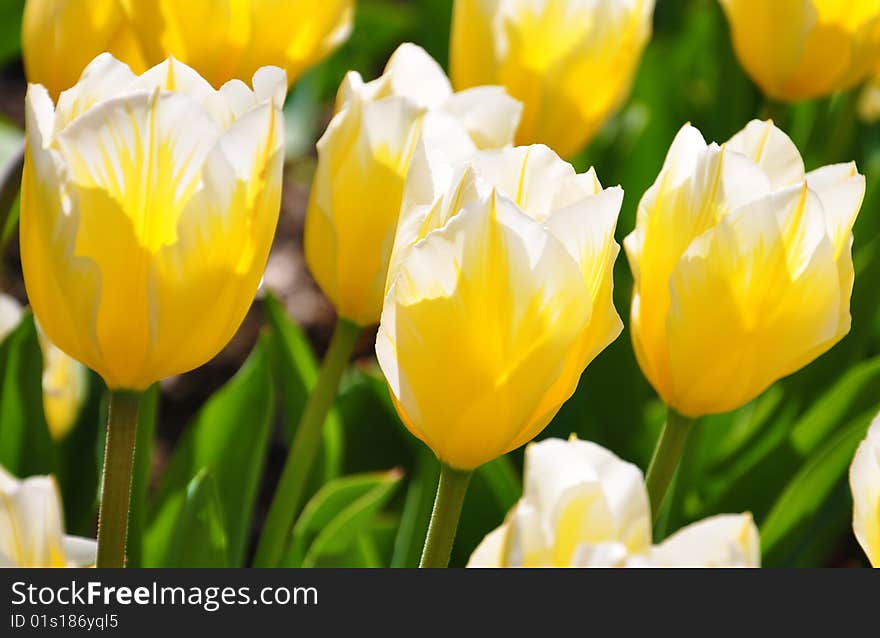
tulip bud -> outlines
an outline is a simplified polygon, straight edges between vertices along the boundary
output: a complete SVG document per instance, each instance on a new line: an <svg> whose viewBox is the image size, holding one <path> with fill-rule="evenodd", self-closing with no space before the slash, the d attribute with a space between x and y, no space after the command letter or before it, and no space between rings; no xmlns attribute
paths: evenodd
<svg viewBox="0 0 880 638"><path fill-rule="evenodd" d="M21 252L26 290L36 318L53 344L99 373L111 389L143 390L157 380L193 369L210 359L229 341L247 312L262 276L280 209L283 133L280 106L287 86L283 70L264 67L254 77L254 92L235 80L216 91L191 68L171 59L138 77L107 53L90 63L78 84L61 94L56 108L42 85L30 85L26 99L27 145L21 200Z"/></svg>
<svg viewBox="0 0 880 638"><path fill-rule="evenodd" d="M636 355L643 371L668 406L689 417L729 411L753 399L775 381L802 368L839 341L849 331L853 268L851 253L852 228L864 195L865 181L852 163L826 166L805 175L802 159L792 141L770 122L753 121L724 145L707 145L698 131L687 124L672 143L660 175L639 203L636 227L624 242L635 280L631 316L631 331Z"/></svg>
<svg viewBox="0 0 880 638"><path fill-rule="evenodd" d="M99 53L109 52L139 73L171 56L194 68L216 88L229 80L250 78L262 66L274 65L286 69L288 82L292 83L307 69L325 57L346 40L352 28L355 0L290 0L286 2L268 2L260 0L188 0L184 2L165 0L27 0L23 19L22 44L26 73L30 82L44 84L53 99L76 82L86 65Z"/></svg>
<svg viewBox="0 0 880 638"><path fill-rule="evenodd" d="M750 514L715 516L687 526L659 545L652 546L650 505L641 470L598 445L572 437L569 441L550 439L531 444L526 448L524 494L501 526L486 536L470 558L469 567L757 567L761 564L758 532Z"/></svg>
<svg viewBox="0 0 880 638"><path fill-rule="evenodd" d="M585 367L623 328L612 302L612 268L619 249L613 238L623 194L621 188L602 189L593 171L580 175L545 146L479 152L466 162L442 171L439 162L419 162L425 170L411 171L400 222L405 241L395 251L376 344L378 358L401 418L413 434L427 444L443 462L457 469L471 469L522 445L539 433L572 394ZM419 194L429 197L436 193L433 203L419 203Z"/></svg>
<svg viewBox="0 0 880 638"><path fill-rule="evenodd" d="M820 97L849 88L863 80L880 60L880 6L872 0L854 0L850 3L831 0L720 0L730 24L734 47L741 64L768 97L779 100L792 101Z"/></svg>
<svg viewBox="0 0 880 638"><path fill-rule="evenodd" d="M853 525L855 536L865 552L872 566L880 568L880 416L873 421L864 441L860 444L852 462L849 477L854 506Z"/></svg>
<svg viewBox="0 0 880 638"><path fill-rule="evenodd" d="M478 147L497 148L511 143L521 106L497 87L482 87L454 95L442 69L422 48L405 43L392 55L382 77L365 84L357 72L348 73L339 91L338 111L318 144L318 161L305 226L305 254L312 273L341 316L364 327L378 322L405 180L413 153L425 130L445 130L465 147L461 154L476 151Z"/></svg>
<svg viewBox="0 0 880 638"><path fill-rule="evenodd" d="M516 140L518 144L545 143L565 158L573 155L591 139L609 116L626 99L644 48L650 38L654 0L602 0L595 2L576 0L455 0L450 52L451 77L456 88L461 89L484 84L503 85L512 96L523 102L525 109Z"/></svg>
<svg viewBox="0 0 880 638"><path fill-rule="evenodd" d="M94 565L96 557L96 542L90 539L64 535L64 529L60 495L54 478L49 476L34 476L20 482L0 467L0 567L86 567Z"/></svg>
<svg viewBox="0 0 880 638"><path fill-rule="evenodd" d="M64 353L48 340L42 330L37 326L40 347L42 352L43 362L42 388L45 419L52 437L57 440L63 439L75 424L87 392L87 372L83 365ZM23 316L23 309L13 297L0 292L0 341L4 340L19 324Z"/></svg>

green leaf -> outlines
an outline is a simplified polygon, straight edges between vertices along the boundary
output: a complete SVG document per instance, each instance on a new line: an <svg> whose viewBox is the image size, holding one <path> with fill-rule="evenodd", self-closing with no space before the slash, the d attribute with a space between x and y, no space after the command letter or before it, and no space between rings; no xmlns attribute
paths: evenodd
<svg viewBox="0 0 880 638"><path fill-rule="evenodd" d="M206 468L199 472L186 488L184 498L180 499L172 510L173 515L167 515L167 530L168 538L163 548L163 553L154 560L163 567L227 567L229 551L227 545L226 530L216 482L211 472Z"/></svg>
<svg viewBox="0 0 880 638"><path fill-rule="evenodd" d="M184 433L169 462L151 509L150 523L145 538L145 564L154 567L166 552L170 512L179 507L184 497L186 486L205 468L214 475L220 500L224 507L224 525L230 566L240 566L243 562L260 480L265 463L273 414L273 392L265 338L261 337L247 361L232 380L211 397Z"/></svg>
<svg viewBox="0 0 880 638"><path fill-rule="evenodd" d="M402 476L402 471L394 469L386 472L355 475L337 479L323 486L306 506L294 527L290 546L281 564L287 567L299 566L306 567L314 566L320 559L339 555L351 548L361 533L367 531L375 516L392 495Z"/></svg>
<svg viewBox="0 0 880 638"><path fill-rule="evenodd" d="M0 66L19 55L21 49L21 40L22 18L25 0L4 0L0 5Z"/></svg>
<svg viewBox="0 0 880 638"><path fill-rule="evenodd" d="M38 474L56 473L57 465L57 450L46 423L43 408L42 379L42 357L33 316L27 311L20 323L0 345L0 464L13 474L22 477Z"/></svg>
<svg viewBox="0 0 880 638"><path fill-rule="evenodd" d="M280 302L271 294L266 296L263 303L271 330L272 345L271 352L274 375L281 400L284 418L284 428L288 442L292 439L310 393L317 379L319 365L305 334L288 316ZM326 418L322 432L323 466L312 472L323 477L322 483L339 476L341 472L344 438L342 425L336 408L332 408Z"/></svg>
<svg viewBox="0 0 880 638"><path fill-rule="evenodd" d="M778 499L761 527L761 538L763 553L770 564L780 564L780 558L796 544L798 534L809 534L812 521L834 489L844 478L856 449L866 433L876 411L872 410L848 423L840 432L818 450L789 483Z"/></svg>

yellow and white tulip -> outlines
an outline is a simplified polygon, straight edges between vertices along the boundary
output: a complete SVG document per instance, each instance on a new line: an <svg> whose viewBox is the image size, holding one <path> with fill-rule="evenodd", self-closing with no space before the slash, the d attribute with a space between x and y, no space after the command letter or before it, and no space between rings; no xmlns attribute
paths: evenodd
<svg viewBox="0 0 880 638"><path fill-rule="evenodd" d="M377 355L399 413L406 426L446 464L467 471L526 443L543 429L572 394L586 365L619 334L623 326L612 304L612 270L619 248L613 236L623 194L619 187L603 190L593 170L580 175L546 146L533 146L480 152L465 162L449 166L425 153L410 173L377 341Z"/></svg>
<svg viewBox="0 0 880 638"><path fill-rule="evenodd" d="M802 368L837 343L849 330L853 273L851 231L864 196L865 180L853 163L826 166L805 174L803 162L792 141L770 122L753 121L724 145L708 144L690 124L681 129L671 146L660 174L639 204L636 227L624 243L635 280L631 316L632 339L641 369L665 402L683 415L693 417L732 410L753 399L775 381Z"/></svg>
<svg viewBox="0 0 880 638"><path fill-rule="evenodd" d="M96 557L96 542L90 539L64 535L63 516L59 491L54 478L50 476L36 476L18 480L0 467L0 567L86 567L94 565Z"/></svg>
<svg viewBox="0 0 880 638"><path fill-rule="evenodd" d="M609 451L593 443L573 438L569 440L549 439L529 445L526 451L524 495L508 515L504 523L485 538L469 559L470 567L760 567L760 543L757 529L750 514L715 516L687 526L658 545L652 543L650 505L642 474L636 466L622 460Z"/></svg>
<svg viewBox="0 0 880 638"><path fill-rule="evenodd" d="M422 48L405 43L392 55L382 76L366 84L357 72L348 73L338 93L337 112L318 144L318 162L305 224L305 252L310 271L343 318L366 327L379 321L390 255L395 236L405 180L414 150L427 130L448 130L453 137L464 137L465 153L482 148L498 148L511 143L522 107L497 87L483 87L455 94L441 68Z"/></svg>
<svg viewBox="0 0 880 638"><path fill-rule="evenodd" d="M51 342L100 374L111 389L143 390L157 380L191 370L209 360L229 341L248 311L262 276L279 214L283 152L283 120L280 109L287 85L283 70L268 66L255 73L253 91L240 81L231 81L216 91L190 67L170 59L139 76L107 53L91 62L77 85L61 94L56 107L43 86L30 84L26 100L27 150L22 187L20 242L25 285L35 316Z"/></svg>

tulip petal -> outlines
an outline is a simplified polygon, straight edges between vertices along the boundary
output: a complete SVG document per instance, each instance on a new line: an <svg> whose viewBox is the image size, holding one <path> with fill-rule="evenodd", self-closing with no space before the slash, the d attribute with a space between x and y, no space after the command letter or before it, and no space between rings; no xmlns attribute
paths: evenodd
<svg viewBox="0 0 880 638"><path fill-rule="evenodd" d="M880 568L880 418L876 418L871 425L863 442L859 445L850 468L849 479L854 504L853 525L855 536L865 552L872 566Z"/></svg>
<svg viewBox="0 0 880 638"><path fill-rule="evenodd" d="M751 120L747 126L731 138L725 145L728 149L743 154L752 160L766 173L770 180L770 185L773 190L803 182L805 174L803 161L797 148L788 136L770 121Z"/></svg>
<svg viewBox="0 0 880 638"><path fill-rule="evenodd" d="M478 546L471 555L467 564L467 568L490 568L499 567L504 564L504 548L508 531L506 522L488 534Z"/></svg>
<svg viewBox="0 0 880 638"><path fill-rule="evenodd" d="M750 514L721 515L708 518L683 528L652 550L650 557L653 565L665 567L760 567L760 543L758 531Z"/></svg>
<svg viewBox="0 0 880 638"><path fill-rule="evenodd" d="M75 119L90 109L97 103L118 94L133 83L136 77L127 64L118 60L108 53L102 53L95 58L84 70L77 84L60 94L56 111L55 132L61 131Z"/></svg>
<svg viewBox="0 0 880 638"><path fill-rule="evenodd" d="M840 255L848 246L853 226L864 198L865 190L865 177L858 172L854 163L825 166L810 172L806 177L809 188L817 194L823 205L829 236L834 246L836 257Z"/></svg>
<svg viewBox="0 0 880 638"><path fill-rule="evenodd" d="M671 277L671 303L667 322L669 367L675 390L664 397L682 413L695 416L730 410L754 398L772 382L802 367L833 344L838 334L840 287L831 244L825 235L815 238L815 223L796 225L792 220L822 216L821 205L813 194L797 186L764 197L733 212L691 245ZM806 246L813 247L807 259Z"/></svg>
<svg viewBox="0 0 880 638"><path fill-rule="evenodd" d="M77 234L77 254L90 258L101 271L101 292L97 318L97 334L104 361L93 366L113 388L143 389L157 379L142 379L145 362L157 339L156 297L152 282L153 254L178 240L177 225L185 206L200 186L203 161L217 140L218 130L212 119L185 94L149 92L133 93L106 101L84 114L58 135L59 150L70 173L81 217ZM115 238L111 243L104 239L109 235Z"/></svg>
<svg viewBox="0 0 880 638"><path fill-rule="evenodd" d="M491 86L482 86L458 92L449 97L442 109L457 119L473 139L478 148L483 149L499 148L512 144L522 113L522 104L508 95L503 87Z"/></svg>
<svg viewBox="0 0 880 638"><path fill-rule="evenodd" d="M92 539L68 535L63 538L64 552L66 556L68 566L73 567L90 567L96 565L97 555L97 542Z"/></svg>
<svg viewBox="0 0 880 638"><path fill-rule="evenodd" d="M630 552L638 553L646 550L651 545L650 508L641 470L634 465L623 461L607 450L589 441L564 441L560 439L548 439L529 446L526 453L526 473L524 499L550 516L549 522L558 535L569 536L566 546L569 550L560 564L569 564L577 545L621 541Z"/></svg>
<svg viewBox="0 0 880 638"><path fill-rule="evenodd" d="M94 303L100 288L100 273L95 262L76 253L76 236L80 218L76 192L64 187L62 162L56 151L49 148L54 122L53 107L46 88L31 84L26 97L27 151L22 181L20 235L22 262L29 302L45 328L52 331L54 344L66 352L76 352L80 361L96 369L100 366L100 356L95 327L97 308Z"/></svg>
<svg viewBox="0 0 880 638"><path fill-rule="evenodd" d="M391 95L407 98L424 107L440 107L452 94L452 87L442 68L424 49L413 44L405 43L397 48L389 59L382 77L369 85L374 85L379 92L373 97L380 97Z"/></svg>

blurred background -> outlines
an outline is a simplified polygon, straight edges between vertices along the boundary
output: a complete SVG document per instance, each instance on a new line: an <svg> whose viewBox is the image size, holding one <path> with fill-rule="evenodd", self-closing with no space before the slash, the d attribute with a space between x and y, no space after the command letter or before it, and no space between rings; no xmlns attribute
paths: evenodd
<svg viewBox="0 0 880 638"><path fill-rule="evenodd" d="M755 117L771 117L796 141L808 169L854 159L867 178L867 195L854 230L856 275L850 334L826 355L734 413L703 419L689 440L677 481L656 529L657 541L691 521L716 513L751 511L760 527L765 566L854 566L867 564L851 533L851 501L845 477L854 450L880 406L880 220L876 213L880 155L880 130L857 120L858 90L788 107L766 101L738 65L731 47L727 24L717 0L657 0L653 39L646 49L630 100L574 162L579 171L594 165L604 185L622 184L626 194L617 234L618 242L633 229L638 200L657 175L674 134L689 120L710 140L724 141ZM282 214L262 293L233 342L211 363L189 374L168 380L152 391L142 418L140 440L148 449L152 427L156 427L152 455L139 454L135 480L149 483L150 503L136 503L132 523L145 529L145 555L132 558L136 564L159 563L157 552L213 466L240 467L236 476L214 476L212 482L220 495L241 498L243 510L212 515L240 517L241 545L250 552L286 454L287 444L332 329L334 311L310 278L302 252L302 228L315 157L315 144L330 118L337 86L349 68L373 79L400 42L415 41L446 67L452 0L359 0L351 40L297 82L286 102L287 156ZM416 565L436 486L438 463L398 422L373 356L375 330L363 337L325 432L322 462L315 472L313 494L323 481L369 472L363 493L373 496L342 518L350 533L331 543L317 543L327 521L315 517L298 531L317 565ZM93 535L104 403L101 381L91 378L89 397L74 429L59 441L36 440L30 432L18 433L29 442L14 459L3 448L12 420L42 419L31 397L40 369L26 363L28 351L36 357L32 335L19 328L0 348L0 433L0 462L19 474L54 471L60 477L69 532ZM586 371L576 392L540 438L578 433L645 469L664 417L664 408L638 369L627 330ZM468 494L452 562L461 566L485 534L498 525L520 494L522 450L480 468ZM26 85L20 57L21 0L1 0L0 5L0 166L21 144ZM25 303L14 213L3 224L2 289ZM622 254L615 269L615 305L627 324L632 279ZM197 508L193 523L211 535L211 509ZM202 548L176 548L181 564L191 564Z"/></svg>

